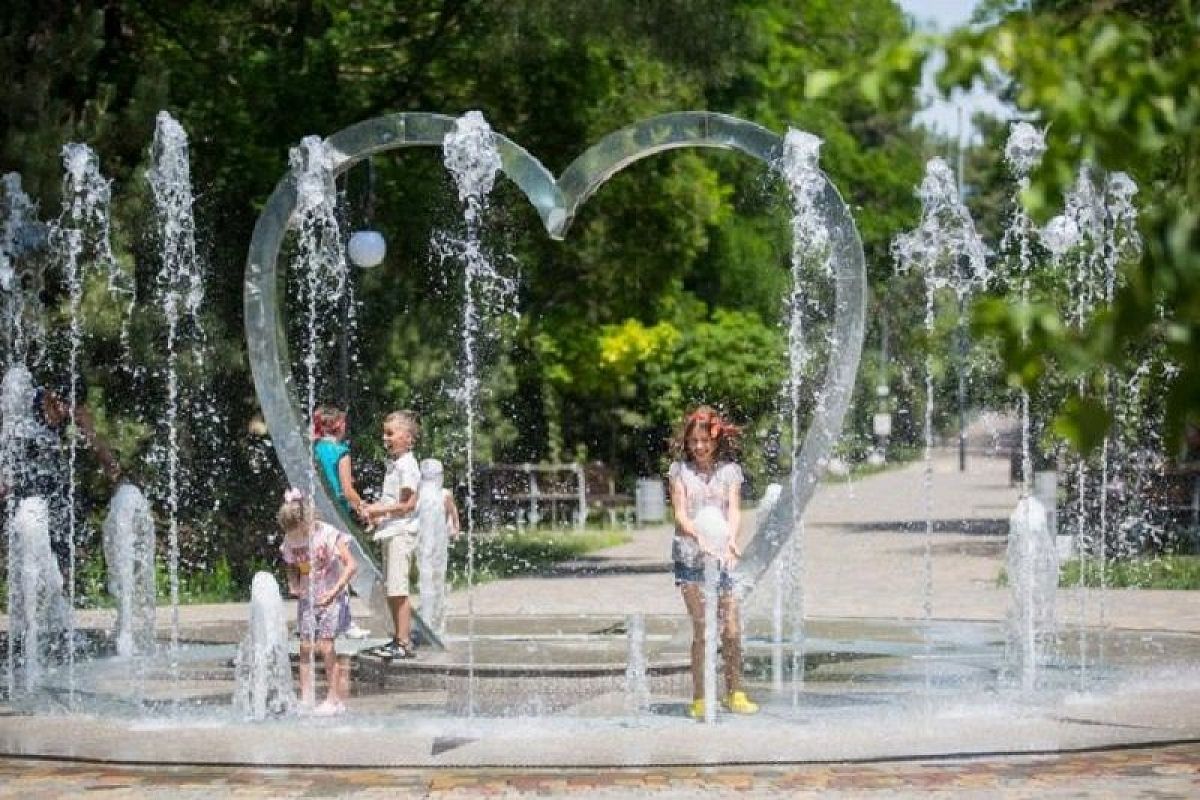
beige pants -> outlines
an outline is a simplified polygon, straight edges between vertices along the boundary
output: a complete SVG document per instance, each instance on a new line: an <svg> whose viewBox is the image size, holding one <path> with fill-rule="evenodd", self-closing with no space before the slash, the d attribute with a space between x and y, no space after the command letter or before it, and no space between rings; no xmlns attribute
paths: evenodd
<svg viewBox="0 0 1200 800"><path fill-rule="evenodd" d="M385 577L385 590L388 597L406 596L410 595L410 583L409 579L413 558L417 544L417 534L404 532L387 539L384 543Z"/></svg>

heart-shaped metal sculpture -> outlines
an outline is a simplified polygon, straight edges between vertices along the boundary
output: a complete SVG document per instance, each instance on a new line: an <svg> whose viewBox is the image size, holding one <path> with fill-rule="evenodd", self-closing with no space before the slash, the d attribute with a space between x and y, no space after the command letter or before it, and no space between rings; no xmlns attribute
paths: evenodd
<svg viewBox="0 0 1200 800"><path fill-rule="evenodd" d="M835 308L831 357L810 425L794 467L791 486L759 524L738 568L739 585L748 593L793 532L794 509L806 506L841 427L851 397L862 344L865 302L865 269L861 244L850 213L834 186L827 179L817 207L828 230L835 284ZM772 167L782 157L783 139L760 126L731 116L707 112L679 112L651 118L612 132L577 158L557 180L534 157L506 137L496 134L505 174L518 186L537 210L551 238L562 239L580 206L611 176L635 161L666 150L693 147L736 149ZM278 254L296 204L296 188L290 173L279 182L256 224L248 256L244 294L247 343L256 390L274 447L291 483L306 486L313 468L308 428L288 387L288 357L279 290ZM336 175L373 154L410 146L442 147L445 136L454 129L456 118L428 113L401 113L360 122L329 137L326 141ZM332 520L340 515L322 483L316 480L316 500L320 512ZM361 585L378 579L378 570L362 552Z"/></svg>

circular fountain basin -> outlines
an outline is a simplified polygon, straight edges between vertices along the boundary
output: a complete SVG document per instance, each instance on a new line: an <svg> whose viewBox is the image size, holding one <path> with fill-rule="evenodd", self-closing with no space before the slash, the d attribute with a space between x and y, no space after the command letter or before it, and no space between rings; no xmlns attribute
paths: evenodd
<svg viewBox="0 0 1200 800"><path fill-rule="evenodd" d="M476 621L473 665L465 662L466 640L452 627L448 651L397 662L365 654L355 658L355 690L345 717L241 721L228 703L233 687L231 643L187 643L174 666L158 658L141 665L105 657L76 668L74 713L66 710L63 685L36 700L9 704L0 718L0 754L130 763L364 766L521 766L536 767L783 763L1055 751L1200 739L1200 722L1192 712L1200 698L1200 636L1172 633L1062 630L1054 662L1043 666L1034 691L1023 691L1004 673L1003 627L992 623L939 622L929 626L894 620L829 620L808 622L802 680L792 680L792 653L754 625L746 633L746 689L763 707L751 718L721 713L711 726L686 717L690 692L687 653L690 625L683 617L646 618L646 649L650 689L650 708L635 710L626 689L626 638L621 619L591 616L492 618Z"/></svg>

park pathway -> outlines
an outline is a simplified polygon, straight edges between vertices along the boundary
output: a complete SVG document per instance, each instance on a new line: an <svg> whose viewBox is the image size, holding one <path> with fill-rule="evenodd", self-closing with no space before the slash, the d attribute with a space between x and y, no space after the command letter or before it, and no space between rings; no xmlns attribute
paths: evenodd
<svg viewBox="0 0 1200 800"><path fill-rule="evenodd" d="M917 461L854 480L822 482L807 510L804 540L805 611L811 618L919 618L923 617L925 532L922 461ZM959 472L957 450L936 450L933 462L932 617L947 620L1003 620L1009 595L997 582L1003 567L1008 517L1018 501L1019 487L1010 484L1008 455L991 452L980 441L967 458L967 471ZM473 602L476 615L565 614L682 614L682 605L670 575L670 526L662 525L633 531L633 541L563 564L544 574L493 582L475 587ZM1089 624L1120 628L1200 632L1200 599L1195 592L1132 590L1089 591L1083 603L1078 590L1063 589L1058 598L1059 620L1071 624L1085 616ZM747 605L749 613L764 613L773 576L768 572ZM457 591L450 599L450 614L466 614L466 591ZM747 513L745 530L752 530L752 515Z"/></svg>

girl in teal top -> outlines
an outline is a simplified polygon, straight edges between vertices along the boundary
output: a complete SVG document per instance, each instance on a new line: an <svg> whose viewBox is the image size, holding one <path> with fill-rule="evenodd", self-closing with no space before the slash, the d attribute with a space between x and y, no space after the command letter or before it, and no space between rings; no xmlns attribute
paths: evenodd
<svg viewBox="0 0 1200 800"><path fill-rule="evenodd" d="M314 413L314 458L320 468L325 481L340 508L352 516L359 516L363 500L353 486L352 467L349 446L345 441L346 429L346 412L331 406L322 406Z"/></svg>

